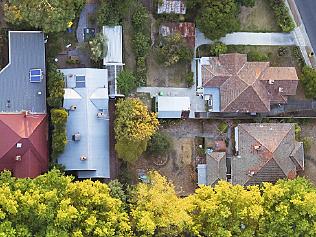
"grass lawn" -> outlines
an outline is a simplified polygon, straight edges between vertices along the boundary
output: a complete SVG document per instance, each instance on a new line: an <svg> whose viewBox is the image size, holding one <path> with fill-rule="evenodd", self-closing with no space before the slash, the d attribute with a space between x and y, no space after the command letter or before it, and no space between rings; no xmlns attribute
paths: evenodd
<svg viewBox="0 0 316 237"><path fill-rule="evenodd" d="M239 15L240 23L241 21L241 26L240 31L251 32L281 32L280 28L277 24L275 16L267 0L256 0L256 4L253 8L245 7L241 7L241 11Z"/></svg>

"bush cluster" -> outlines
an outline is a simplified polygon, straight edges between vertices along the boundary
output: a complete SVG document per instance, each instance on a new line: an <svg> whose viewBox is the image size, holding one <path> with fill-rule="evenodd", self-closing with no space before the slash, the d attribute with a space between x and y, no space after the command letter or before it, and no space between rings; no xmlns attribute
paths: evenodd
<svg viewBox="0 0 316 237"><path fill-rule="evenodd" d="M136 70L135 75L137 80L136 83L137 86L142 86L146 85L147 78L146 76L147 72L146 65L146 57L150 48L150 41L151 43L150 34L150 29L148 29L148 25L149 17L148 13L146 9L142 4L138 3L132 16L132 24L134 33L133 36L133 48L135 53L136 61Z"/></svg>
<svg viewBox="0 0 316 237"><path fill-rule="evenodd" d="M294 22L289 13L284 0L269 0L272 8L277 19L277 22L281 29L285 32L289 32L293 30L294 30L295 26Z"/></svg>
<svg viewBox="0 0 316 237"><path fill-rule="evenodd" d="M315 99L316 97L316 70L308 66L304 66L302 70L302 74L301 75L300 80L304 88L304 92L306 97L308 98Z"/></svg>
<svg viewBox="0 0 316 237"><path fill-rule="evenodd" d="M267 54L257 51L250 51L247 55L248 61L253 62L265 62L269 61L269 56Z"/></svg>
<svg viewBox="0 0 316 237"><path fill-rule="evenodd" d="M52 108L58 108L62 107L63 98L64 94L64 85L63 74L59 71L58 70L56 64L55 64L51 62L49 64L48 62L47 73L47 78L48 96L47 101L48 105Z"/></svg>
<svg viewBox="0 0 316 237"><path fill-rule="evenodd" d="M58 155L62 153L64 150L67 143L66 129L66 125L68 116L68 113L63 109L52 109L51 112L51 122L54 128L52 134L52 152L51 156L54 161L57 159Z"/></svg>

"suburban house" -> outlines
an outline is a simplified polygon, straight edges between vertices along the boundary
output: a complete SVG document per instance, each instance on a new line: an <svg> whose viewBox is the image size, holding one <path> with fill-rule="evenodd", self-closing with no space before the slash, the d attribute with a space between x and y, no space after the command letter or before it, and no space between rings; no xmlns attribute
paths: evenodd
<svg viewBox="0 0 316 237"><path fill-rule="evenodd" d="M198 184L210 185L214 185L220 180L226 180L230 181L234 184L238 184L246 186L260 184L263 182L268 182L275 183L278 179L282 179L286 178L291 179L296 178L299 172L304 170L304 154L303 143L295 140L295 124L285 123L250 123L248 124L239 124L235 129L235 155L231 156L224 152L215 149L213 150L206 149L206 160L197 165L198 175Z"/></svg>
<svg viewBox="0 0 316 237"><path fill-rule="evenodd" d="M197 60L197 93L208 98L209 112L244 112L257 113L269 112L272 104L283 104L287 103L288 96L295 95L298 84L298 79L296 71L294 67L270 67L269 62L247 62L247 54L231 53L233 54L223 54L218 57L203 57Z"/></svg>
<svg viewBox="0 0 316 237"><path fill-rule="evenodd" d="M190 97L183 97L163 96L156 96L155 99L155 109L157 113L157 117L160 118L188 118L190 113L190 105L191 107L190 101Z"/></svg>
<svg viewBox="0 0 316 237"><path fill-rule="evenodd" d="M46 111L45 47L44 42L44 33L36 31L9 31L9 59L8 63L0 72L0 126L1 130L0 143L0 170L11 170L14 176L22 178L29 177L35 177L48 170L48 121Z"/></svg>
<svg viewBox="0 0 316 237"><path fill-rule="evenodd" d="M116 80L118 75L123 69L124 64L123 63L123 51L122 30L122 26L112 26L114 27L107 26L103 26L103 34L105 38L106 47L105 50L105 55L103 59L103 63L104 67L108 70L108 80L109 94L110 96L114 96L118 95L117 89L117 85Z"/></svg>
<svg viewBox="0 0 316 237"><path fill-rule="evenodd" d="M275 182L279 179L287 178L292 179L296 177L299 171L304 170L304 154L303 143L295 140L295 124L283 123L253 123L249 124L239 124L235 129L235 142L236 156L233 157L231 167L232 184L250 185L259 184L263 182Z"/></svg>
<svg viewBox="0 0 316 237"><path fill-rule="evenodd" d="M108 73L107 69L83 68L75 68L71 69L59 69L64 74L65 86L64 102L63 106L68 112L68 119L66 127L67 137L67 144L63 153L58 157L58 162L66 167L66 171L77 171L78 178L110 178L109 128L109 119L108 104L109 100L108 93L108 81L107 79Z"/></svg>
<svg viewBox="0 0 316 237"><path fill-rule="evenodd" d="M195 27L194 23L188 22L174 23L176 22L169 22L165 23L160 24L159 33L162 37L169 36L177 33L180 34L190 48L194 49L195 45Z"/></svg>
<svg viewBox="0 0 316 237"><path fill-rule="evenodd" d="M159 1L157 13L160 14L182 14L182 15L186 14L186 7L184 1L185 0L162 0L161 3Z"/></svg>

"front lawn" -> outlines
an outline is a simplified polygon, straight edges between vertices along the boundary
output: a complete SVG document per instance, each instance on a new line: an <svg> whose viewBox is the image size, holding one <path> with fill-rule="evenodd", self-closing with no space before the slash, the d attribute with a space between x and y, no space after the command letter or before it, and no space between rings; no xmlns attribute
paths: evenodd
<svg viewBox="0 0 316 237"><path fill-rule="evenodd" d="M266 0L256 0L256 4L253 8L247 7L241 7L239 18L241 25L240 30L246 32L281 32L281 30L277 23L274 13L270 6L268 1Z"/></svg>

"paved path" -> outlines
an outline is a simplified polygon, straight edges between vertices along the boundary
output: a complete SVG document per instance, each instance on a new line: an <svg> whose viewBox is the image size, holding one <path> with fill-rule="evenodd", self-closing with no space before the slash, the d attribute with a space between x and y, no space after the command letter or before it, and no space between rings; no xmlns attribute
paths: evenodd
<svg viewBox="0 0 316 237"><path fill-rule="evenodd" d="M76 32L76 36L79 43L83 43L84 41L84 28L88 28L89 26L89 15L95 12L96 10L97 4L91 3L85 5L80 15Z"/></svg>
<svg viewBox="0 0 316 237"><path fill-rule="evenodd" d="M227 34L226 36L220 39L220 41L228 45L273 45L277 46L282 45L296 45L296 43L294 35L290 33L263 33L241 32L237 32L235 33ZM212 42L211 40L206 38L203 33L196 29L196 48L204 44L211 44Z"/></svg>

